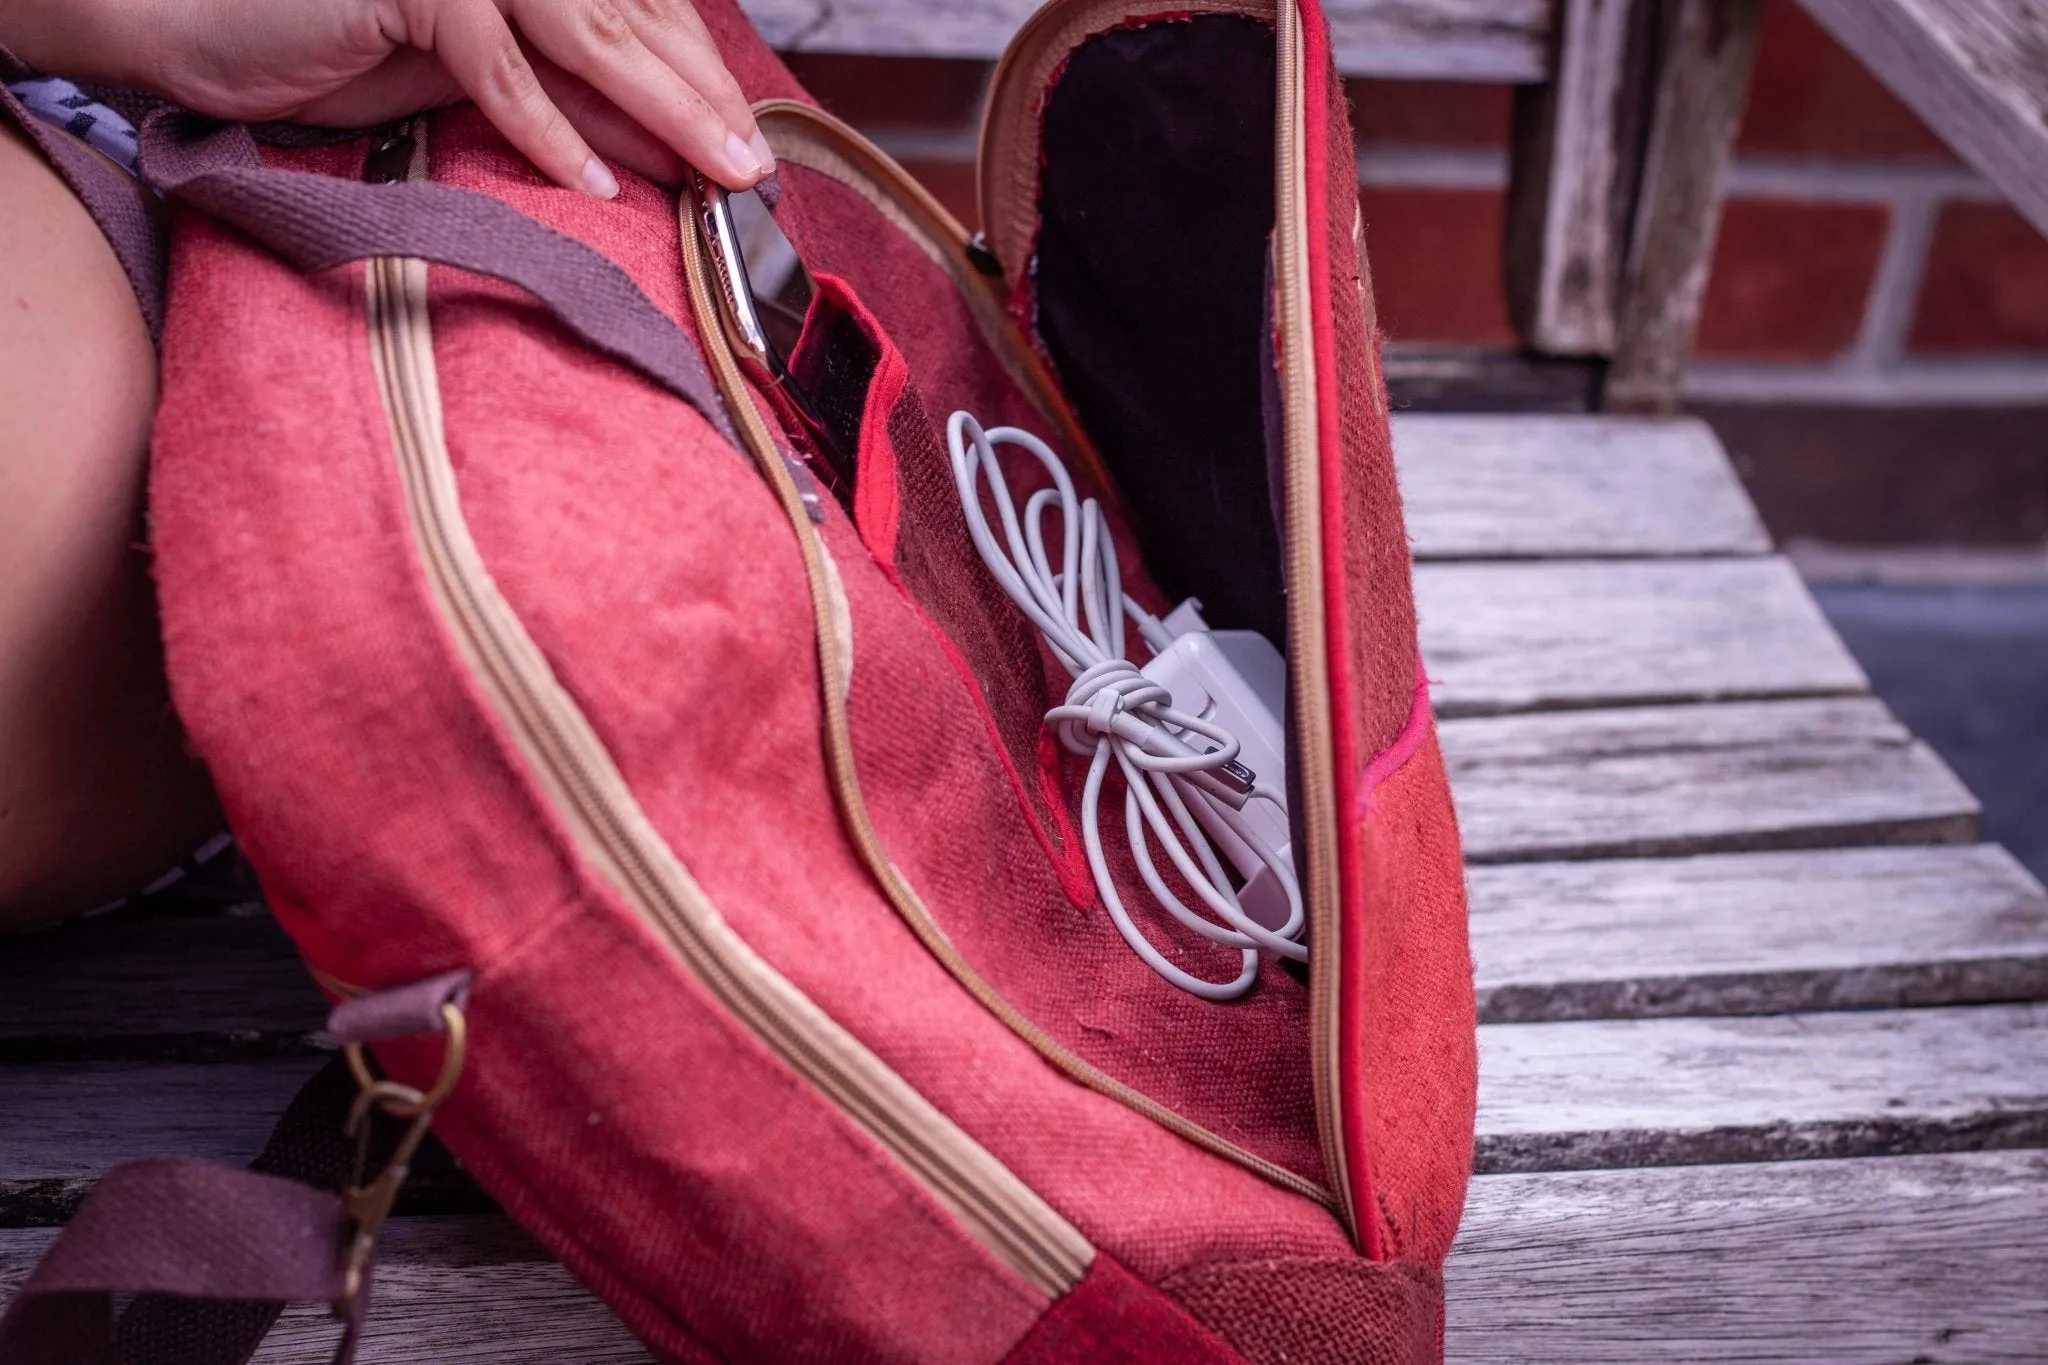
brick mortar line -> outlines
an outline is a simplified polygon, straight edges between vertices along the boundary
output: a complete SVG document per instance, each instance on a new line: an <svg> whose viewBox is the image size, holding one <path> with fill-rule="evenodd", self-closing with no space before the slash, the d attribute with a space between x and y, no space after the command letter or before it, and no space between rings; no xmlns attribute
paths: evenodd
<svg viewBox="0 0 2048 1365"><path fill-rule="evenodd" d="M1695 361L1688 371L1684 390L1689 397L1734 402L1820 401L1867 405L1913 406L1937 403L1977 406L2048 403L2048 358L1995 354L1952 360L1909 357L1906 348L1937 210L1945 201L2004 202L1995 188L1969 168L1937 164L1832 162L1818 159L1740 158L1729 172L1729 195L1743 199L1877 205L1891 211L1886 240L1855 342L1842 356L1828 362ZM1508 181L1508 155L1498 149L1460 149L1379 143L1362 145L1356 154L1360 184L1377 188L1502 190ZM884 130L873 135L879 146L899 160L971 165L975 158L976 132L973 128Z"/></svg>
<svg viewBox="0 0 2048 1365"><path fill-rule="evenodd" d="M1818 159L1739 157L1729 172L1729 193L1743 197L1833 202L1892 202L1902 198L1966 200L1976 202L2003 202L2004 197L1985 179L1969 168L1934 164L1845 162Z"/></svg>
<svg viewBox="0 0 2048 1365"><path fill-rule="evenodd" d="M1932 245L1936 215L1943 198L1927 194L1898 196L1890 205L1886 237L1876 272L1866 293L1864 315L1856 339L1841 359L1850 367L1879 371L1896 365L1906 358L1908 338L1918 310L1921 288Z"/></svg>
<svg viewBox="0 0 2048 1365"><path fill-rule="evenodd" d="M1694 361L1688 368L1682 389L1687 399L1731 403L1808 403L1866 407L2028 407L2048 405L2048 358L1993 353L1957 359L1912 358L1886 364L1859 366L1840 362Z"/></svg>
<svg viewBox="0 0 2048 1365"><path fill-rule="evenodd" d="M1851 162L1820 159L1743 157L1730 170L1729 191L1737 197L1831 202L1890 203L1902 197L2002 202L2004 198L1982 177L1965 167L1936 164ZM1508 157L1504 150L1370 142L1356 149L1360 183L1383 188L1431 188L1504 189L1508 181ZM977 129L963 126L950 128L904 128L879 130L871 134L876 144L897 160L971 164L976 155Z"/></svg>
<svg viewBox="0 0 2048 1365"><path fill-rule="evenodd" d="M1816 202L1889 203L1902 198L2003 202L2003 197L1987 180L1968 168L1934 164L1848 162L1820 159L1742 157L1730 169L1728 188L1731 196ZM1361 145L1356 153L1360 183L1381 187L1505 189L1509 180L1508 153L1498 149L1467 149L1384 143Z"/></svg>

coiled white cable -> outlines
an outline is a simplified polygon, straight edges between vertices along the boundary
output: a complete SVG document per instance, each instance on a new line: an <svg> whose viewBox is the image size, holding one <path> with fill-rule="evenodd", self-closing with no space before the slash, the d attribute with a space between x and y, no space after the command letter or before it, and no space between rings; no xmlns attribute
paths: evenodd
<svg viewBox="0 0 2048 1365"><path fill-rule="evenodd" d="M1244 819L1240 809L1248 800L1285 801L1262 783L1243 793L1216 778L1239 755L1239 742L1227 729L1173 708L1170 690L1145 675L1124 654L1124 618L1128 614L1156 650L1168 641L1161 624L1122 591L1113 539L1096 500L1078 501L1068 471L1050 448L1032 433L1012 426L985 430L971 414L957 410L948 422L948 441L955 482L973 543L997 582L1036 626L1075 679L1064 700L1044 717L1064 748L1092 758L1083 790L1080 827L1097 890L1120 934L1145 963L1173 985L1209 1000L1229 1000L1248 992L1257 976L1260 949L1305 962L1309 950L1299 940L1306 919L1293 867ZM1113 760L1125 779L1125 826L1138 872L1155 898L1176 920L1207 940L1240 950L1239 972L1228 982L1204 981L1168 961L1131 919L1107 867L1098 826L1102 782ZM1284 889L1289 915L1278 930L1268 930L1247 916L1195 814L1204 806L1253 850ZM1000 444L1028 451L1049 473L1055 485L1030 496L1021 522L995 452ZM1166 851L1176 871L1221 924L1193 911L1169 889L1152 859L1147 831ZM1055 505L1061 514L1061 558L1057 573L1047 555L1042 517ZM986 478L1008 547L999 543L983 510L979 482ZM1215 747L1200 751L1181 736L1200 737Z"/></svg>

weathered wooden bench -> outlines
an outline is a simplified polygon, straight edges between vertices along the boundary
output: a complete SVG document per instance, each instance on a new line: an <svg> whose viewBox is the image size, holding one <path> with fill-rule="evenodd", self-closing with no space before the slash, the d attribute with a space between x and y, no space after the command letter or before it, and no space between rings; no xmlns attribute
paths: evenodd
<svg viewBox="0 0 2048 1365"><path fill-rule="evenodd" d="M1451 1268L1450 1356L1456 1361L2010 1360L2048 1357L2048 893L2007 854L1976 841L1977 803L1886 711L1765 535L1708 428L1682 419L1406 417L1396 421L1427 653L1468 847L1483 1046L1478 1172ZM187 900L0 944L0 1297L8 1293L97 1174L119 1160L169 1151L246 1162L296 1087L324 1062L320 1000L259 906ZM610 1314L499 1216L402 1216L387 1230L365 1362L643 1360ZM258 1359L322 1361L334 1331L318 1309L292 1310Z"/></svg>

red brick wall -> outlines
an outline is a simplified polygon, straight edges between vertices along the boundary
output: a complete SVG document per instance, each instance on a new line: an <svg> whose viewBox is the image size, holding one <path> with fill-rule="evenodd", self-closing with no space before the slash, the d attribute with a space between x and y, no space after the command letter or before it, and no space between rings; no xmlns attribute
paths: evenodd
<svg viewBox="0 0 2048 1365"><path fill-rule="evenodd" d="M1942 206L1935 224L1909 344L1921 352L2048 351L2048 245L2018 213L2002 203L1949 202Z"/></svg>
<svg viewBox="0 0 2048 1365"><path fill-rule="evenodd" d="M1694 380L1717 397L1776 374L1813 376L1817 394L1885 387L1886 375L1922 373L1928 360L2034 357L2042 393L2048 396L2048 245L1791 0L1765 0L1756 71L1705 301ZM1501 238L1511 95L1508 86L1354 79L1349 85L1360 143L1361 199L1382 317L1396 340L1429 344L1512 345L1501 285ZM988 64L968 61L800 55L791 64L820 99L913 167L955 212L972 223L974 129Z"/></svg>

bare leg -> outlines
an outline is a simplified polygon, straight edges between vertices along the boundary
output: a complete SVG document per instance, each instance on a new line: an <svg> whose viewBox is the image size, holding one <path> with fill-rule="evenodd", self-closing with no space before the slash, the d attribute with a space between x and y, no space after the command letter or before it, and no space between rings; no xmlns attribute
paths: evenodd
<svg viewBox="0 0 2048 1365"><path fill-rule="evenodd" d="M11 128L0 132L0 501L0 929L23 927L118 897L173 865L219 824L219 812L203 772L188 755L169 708L147 557L139 546L148 435L156 388L156 360L132 294L115 258L80 203Z"/></svg>

